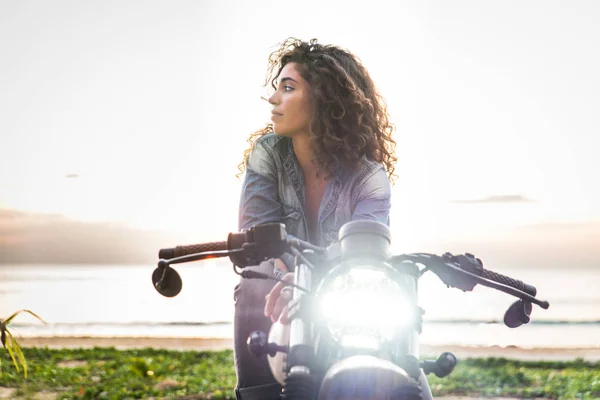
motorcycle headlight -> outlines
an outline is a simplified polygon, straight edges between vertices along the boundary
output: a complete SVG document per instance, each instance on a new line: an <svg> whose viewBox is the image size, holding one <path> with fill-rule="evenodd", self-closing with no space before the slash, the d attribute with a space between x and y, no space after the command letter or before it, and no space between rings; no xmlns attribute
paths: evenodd
<svg viewBox="0 0 600 400"><path fill-rule="evenodd" d="M355 266L342 273L335 274L325 279L319 291L319 307L323 321L335 340L345 347L355 347L373 349L379 348L384 342L393 340L394 336L401 330L407 328L414 320L414 314L415 306L409 298L401 284L390 276L389 271L372 266Z"/></svg>

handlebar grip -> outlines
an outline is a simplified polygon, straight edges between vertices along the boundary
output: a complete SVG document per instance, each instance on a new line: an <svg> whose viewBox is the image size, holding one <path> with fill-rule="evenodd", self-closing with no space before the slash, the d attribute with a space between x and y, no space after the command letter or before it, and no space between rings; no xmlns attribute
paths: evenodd
<svg viewBox="0 0 600 400"><path fill-rule="evenodd" d="M158 255L159 259L169 259L187 255L192 254L213 251L219 251L228 250L227 241L220 241L216 242L210 242L197 244L177 246L173 248L168 248L160 249Z"/></svg>
<svg viewBox="0 0 600 400"><path fill-rule="evenodd" d="M537 289L533 286L512 278L490 270L484 269L482 271L482 277L517 289L527 293L535 297L537 293Z"/></svg>

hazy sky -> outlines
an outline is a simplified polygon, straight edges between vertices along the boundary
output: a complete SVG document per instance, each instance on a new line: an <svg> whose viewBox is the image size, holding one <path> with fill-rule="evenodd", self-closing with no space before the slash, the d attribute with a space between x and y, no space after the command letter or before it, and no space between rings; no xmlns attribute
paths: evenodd
<svg viewBox="0 0 600 400"><path fill-rule="evenodd" d="M199 241L235 230L240 182L235 176L248 134L269 120L269 105L260 99L267 57L277 43L291 36L340 45L359 55L387 101L397 130L399 179L393 190L392 228L403 241L417 243L424 238L468 237L472 240L505 239L518 231L525 237L541 237L547 229L530 230L529 226L548 226L560 233L564 224L599 226L600 216L599 142L600 132L600 1L264 1L49 1L0 0L0 207L36 213L56 213L82 221L118 222L136 227L198 232Z"/></svg>

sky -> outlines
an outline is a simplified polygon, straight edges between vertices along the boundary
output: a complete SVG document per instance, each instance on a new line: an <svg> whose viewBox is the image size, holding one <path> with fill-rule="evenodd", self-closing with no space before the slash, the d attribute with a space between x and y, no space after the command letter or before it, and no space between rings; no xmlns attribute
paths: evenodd
<svg viewBox="0 0 600 400"><path fill-rule="evenodd" d="M533 251L560 245L563 252L593 250L600 239L600 160L597 156L600 139L600 24L600 3L595 1L313 1L293 2L225 0L205 1L51 1L0 0L0 208L32 217L51 214L88 224L116 224L127 228L185 233L199 241L220 239L237 227L237 208L241 182L236 176L248 135L268 122L270 106L261 99L268 55L285 37L312 38L349 49L363 61L387 103L396 132L399 178L393 188L391 223L395 243L403 250L426 251L423 247L443 243L477 244L485 242L521 244ZM0 239L7 241L25 219L3 219Z"/></svg>

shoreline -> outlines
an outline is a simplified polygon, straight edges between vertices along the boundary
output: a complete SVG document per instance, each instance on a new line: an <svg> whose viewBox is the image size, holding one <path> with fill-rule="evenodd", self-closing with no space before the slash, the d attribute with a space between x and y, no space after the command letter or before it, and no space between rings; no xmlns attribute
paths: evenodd
<svg viewBox="0 0 600 400"><path fill-rule="evenodd" d="M22 347L45 347L58 349L65 348L78 348L111 347L121 350L139 348L152 348L182 351L186 350L207 351L215 351L233 349L233 339L213 338L165 337L95 337L83 336L79 337L73 336L41 336L39 337L16 337L17 340ZM441 346L436 346L421 344L420 351L423 356L436 356L446 351L452 352L458 359L495 357L509 358L522 360L567 361L580 358L590 361L600 361L600 347L590 348L522 348L514 346L503 347L499 346L482 347L476 346L459 346L455 345Z"/></svg>

